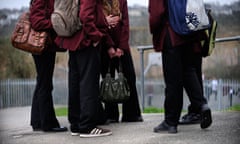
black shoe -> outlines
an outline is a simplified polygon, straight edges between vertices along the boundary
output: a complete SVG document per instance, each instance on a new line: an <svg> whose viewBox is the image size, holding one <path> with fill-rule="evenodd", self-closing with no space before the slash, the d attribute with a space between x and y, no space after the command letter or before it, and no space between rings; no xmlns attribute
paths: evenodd
<svg viewBox="0 0 240 144"><path fill-rule="evenodd" d="M42 131L49 132L64 132L68 130L66 127L56 127L54 128L45 129Z"/></svg>
<svg viewBox="0 0 240 144"><path fill-rule="evenodd" d="M122 122L143 122L143 120L142 116L138 116L140 117L132 118L123 118L125 117L122 118Z"/></svg>
<svg viewBox="0 0 240 144"><path fill-rule="evenodd" d="M106 124L114 123L118 123L120 121L113 119L107 119Z"/></svg>
<svg viewBox="0 0 240 144"><path fill-rule="evenodd" d="M210 108L206 105L205 104L202 108L201 113L201 120L200 127L203 129L208 128L212 123L212 119L211 112Z"/></svg>
<svg viewBox="0 0 240 144"><path fill-rule="evenodd" d="M35 131L42 131L42 129L40 125L39 124L36 124L32 125L32 130Z"/></svg>
<svg viewBox="0 0 240 144"><path fill-rule="evenodd" d="M42 129L41 128L33 127L32 126L33 131L42 131Z"/></svg>
<svg viewBox="0 0 240 144"><path fill-rule="evenodd" d="M173 133L171 134L177 133L177 126L171 126L166 123L166 121L164 121L152 130L156 133L164 132Z"/></svg>
<svg viewBox="0 0 240 144"><path fill-rule="evenodd" d="M188 113L183 116L182 117L179 121L179 124L199 124L201 121L201 115L196 113Z"/></svg>

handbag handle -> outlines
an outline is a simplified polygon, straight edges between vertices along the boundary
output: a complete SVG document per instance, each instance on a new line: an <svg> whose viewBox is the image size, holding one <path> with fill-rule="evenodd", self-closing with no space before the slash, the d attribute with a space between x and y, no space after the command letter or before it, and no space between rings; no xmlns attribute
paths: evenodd
<svg viewBox="0 0 240 144"><path fill-rule="evenodd" d="M122 72L122 63L119 57L119 72Z"/></svg>
<svg viewBox="0 0 240 144"><path fill-rule="evenodd" d="M121 58L118 58L119 64L118 69L119 67L119 72L122 72L122 63L120 59ZM109 61L108 68L108 73L110 73L111 62L111 58Z"/></svg>

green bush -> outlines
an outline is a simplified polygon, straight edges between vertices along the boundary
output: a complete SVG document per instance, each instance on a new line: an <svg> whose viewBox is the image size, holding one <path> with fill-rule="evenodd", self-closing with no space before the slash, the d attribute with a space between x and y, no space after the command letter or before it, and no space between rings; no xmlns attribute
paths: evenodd
<svg viewBox="0 0 240 144"><path fill-rule="evenodd" d="M11 44L10 42L10 38L6 37L1 37L0 40L0 50L1 48L0 55L1 59L0 68L0 79L11 78L31 78L33 77L35 72L35 68L33 62L33 60L31 54L30 54L14 48Z"/></svg>

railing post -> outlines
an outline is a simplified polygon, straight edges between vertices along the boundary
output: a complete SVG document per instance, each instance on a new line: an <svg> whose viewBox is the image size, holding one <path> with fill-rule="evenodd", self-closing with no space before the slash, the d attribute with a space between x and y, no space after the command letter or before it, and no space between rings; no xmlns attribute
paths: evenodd
<svg viewBox="0 0 240 144"><path fill-rule="evenodd" d="M140 73L141 81L141 89L142 103L142 111L144 111L145 106L145 102L144 87L144 50L143 49L139 49L140 53L140 60L141 74Z"/></svg>
<svg viewBox="0 0 240 144"><path fill-rule="evenodd" d="M222 79L221 79L218 81L219 85L218 83L218 88L217 91L218 89L217 95L218 93L218 110L222 110L222 103L223 91L224 87Z"/></svg>

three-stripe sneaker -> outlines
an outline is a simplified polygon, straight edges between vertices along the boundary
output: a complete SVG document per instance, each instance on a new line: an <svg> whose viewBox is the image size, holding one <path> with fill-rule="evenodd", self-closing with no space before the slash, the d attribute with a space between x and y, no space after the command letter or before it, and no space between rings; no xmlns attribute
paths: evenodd
<svg viewBox="0 0 240 144"><path fill-rule="evenodd" d="M110 130L106 129L104 129L96 127L97 128L93 128L89 133L80 133L80 137L87 138L95 137L108 136L112 134L112 132Z"/></svg>

